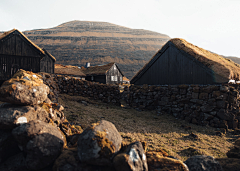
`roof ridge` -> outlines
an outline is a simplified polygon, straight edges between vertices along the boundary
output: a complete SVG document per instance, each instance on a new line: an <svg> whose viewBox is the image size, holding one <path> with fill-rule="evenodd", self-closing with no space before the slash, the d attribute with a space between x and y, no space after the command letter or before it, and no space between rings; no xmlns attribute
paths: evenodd
<svg viewBox="0 0 240 171"><path fill-rule="evenodd" d="M45 54L45 52L38 46L34 43L28 38L20 31L19 30L14 28L14 29L11 30L3 33L4 34L0 35L0 40L9 35L15 31L17 31L19 33L31 44L43 54Z"/></svg>

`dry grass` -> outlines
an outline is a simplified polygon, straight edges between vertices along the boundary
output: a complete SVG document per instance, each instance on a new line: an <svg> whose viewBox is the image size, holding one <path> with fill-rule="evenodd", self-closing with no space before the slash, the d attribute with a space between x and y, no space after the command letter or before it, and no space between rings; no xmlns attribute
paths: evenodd
<svg viewBox="0 0 240 171"><path fill-rule="evenodd" d="M222 136L222 137L215 135L216 128L198 126L187 123L182 120L176 120L173 116L165 114L159 115L154 111L138 111L134 109L127 109L95 101L79 96L71 96L60 94L60 101L65 107L64 113L69 121L75 124L81 124L84 130L89 124L105 119L113 123L116 127L125 141L129 143L139 140L142 141L146 141L148 145L147 150L162 149L168 152L168 154L183 160L187 159L191 155L185 150L191 147L197 149L201 154L205 154L213 156L217 158L226 157L226 152L233 146L233 142L237 137L228 132L227 134ZM192 138L188 135L192 132L197 135L198 139ZM186 130L181 125L190 126L191 130ZM88 102L86 106L86 102Z"/></svg>
<svg viewBox="0 0 240 171"><path fill-rule="evenodd" d="M86 68L82 67L81 71L87 75L93 75L97 74L95 75L105 74L114 64L114 62L112 62L105 65L99 66L91 66L88 68Z"/></svg>
<svg viewBox="0 0 240 171"><path fill-rule="evenodd" d="M80 70L82 69L80 69L76 66L66 66L59 64L55 64L55 74L71 75L82 76L87 76Z"/></svg>
<svg viewBox="0 0 240 171"><path fill-rule="evenodd" d="M212 53L206 50L196 46L190 43L183 39L177 38L169 40L178 48L186 52L197 59L199 61L209 68L213 70L216 73L226 78L236 80L240 80L240 66L234 62L229 59L224 58L218 54Z"/></svg>

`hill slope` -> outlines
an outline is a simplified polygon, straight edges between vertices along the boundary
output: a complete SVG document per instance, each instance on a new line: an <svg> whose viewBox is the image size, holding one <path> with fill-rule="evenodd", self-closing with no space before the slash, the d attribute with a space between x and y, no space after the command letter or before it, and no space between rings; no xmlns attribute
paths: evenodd
<svg viewBox="0 0 240 171"><path fill-rule="evenodd" d="M83 66L86 62L90 62L92 66L96 65L105 64L111 62L116 62L126 77L131 78L156 52L156 51L160 49L162 45L166 43L170 38L169 36L155 32L137 29L132 29L120 26L105 22L74 21L73 21L71 21L52 28L46 29L34 30L23 32L27 37L39 46L49 51L52 55L56 57L58 64L71 65Z"/></svg>

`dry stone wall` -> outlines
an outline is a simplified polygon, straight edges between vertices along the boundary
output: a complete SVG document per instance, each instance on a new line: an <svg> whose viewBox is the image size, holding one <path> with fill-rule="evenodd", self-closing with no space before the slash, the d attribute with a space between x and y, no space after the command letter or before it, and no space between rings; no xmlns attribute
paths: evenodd
<svg viewBox="0 0 240 171"><path fill-rule="evenodd" d="M123 93L120 93L118 85L108 85L79 79L72 77L52 74L50 82L48 78L43 82L47 82L51 85L52 80L54 80L55 85L50 87L51 91L55 92L65 93L71 95L78 95L92 98L107 103L111 103L115 105L119 105L123 102L131 107L141 110L157 110L158 114L168 113L179 119L183 119L191 123L205 126L208 125L212 127L230 129L240 128L239 91L239 85L228 84L222 85L174 85L152 86L145 85L141 86L137 86L133 85L129 87L125 87Z"/></svg>
<svg viewBox="0 0 240 171"><path fill-rule="evenodd" d="M209 125L213 127L226 128L240 128L239 94L238 85L232 85L229 84L225 85L185 85L151 86L146 85L140 86L132 86L125 90L123 94L124 98L130 106L135 108L142 109L157 109L159 114L166 112L167 113L171 114L177 118L182 119L194 124L203 125Z"/></svg>
<svg viewBox="0 0 240 171"><path fill-rule="evenodd" d="M96 100L101 100L102 102L109 103L117 105L120 105L121 95L119 89L117 85L103 84L100 83L83 80L73 77L59 75L55 75L55 81L58 85L60 94L61 93L65 93L71 95L78 95L92 98Z"/></svg>

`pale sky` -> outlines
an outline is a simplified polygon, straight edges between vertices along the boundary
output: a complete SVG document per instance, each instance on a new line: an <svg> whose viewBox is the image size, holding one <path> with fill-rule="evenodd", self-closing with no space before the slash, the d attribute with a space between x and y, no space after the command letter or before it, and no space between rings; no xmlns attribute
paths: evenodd
<svg viewBox="0 0 240 171"><path fill-rule="evenodd" d="M63 23L74 20L91 21L103 21L135 29L144 29L166 34L172 38L183 38L193 44L221 55L240 57L240 0L66 0L0 0L0 31L7 31L15 28L24 31L33 29L48 28L54 27Z"/></svg>

